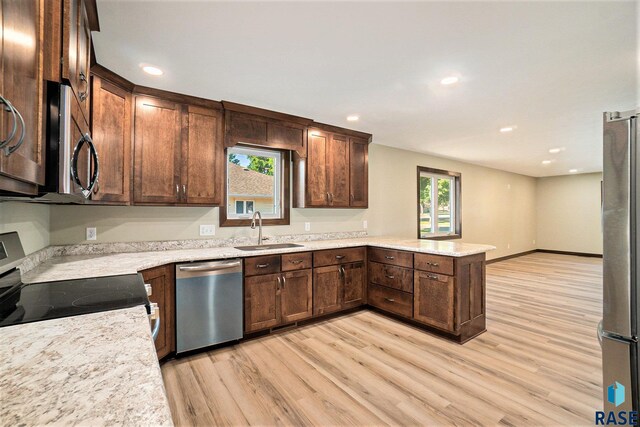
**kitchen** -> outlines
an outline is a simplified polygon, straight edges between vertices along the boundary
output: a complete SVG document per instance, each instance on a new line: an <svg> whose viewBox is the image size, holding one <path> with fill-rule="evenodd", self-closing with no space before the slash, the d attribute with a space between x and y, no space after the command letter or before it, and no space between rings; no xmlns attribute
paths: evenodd
<svg viewBox="0 0 640 427"><path fill-rule="evenodd" d="M2 156L0 167L1 299L1 424L233 425L450 424L593 425L596 411L637 411L637 372L608 372L607 281L623 280L606 274L608 264L627 272L630 248L620 247L624 239L607 207L607 169L612 187L624 189L620 159L607 157L631 120L602 113L637 109L637 36L637 3L557 3L227 2L31 0L3 3ZM124 285L135 297L83 305L75 300ZM625 399L609 399L609 385L627 381ZM603 351L595 330L604 316ZM615 320L625 311L608 309Z"/></svg>

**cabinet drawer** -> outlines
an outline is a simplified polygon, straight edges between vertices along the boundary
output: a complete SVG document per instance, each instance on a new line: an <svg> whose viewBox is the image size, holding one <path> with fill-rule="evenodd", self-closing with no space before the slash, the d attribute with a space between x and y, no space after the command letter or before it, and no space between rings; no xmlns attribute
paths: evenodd
<svg viewBox="0 0 640 427"><path fill-rule="evenodd" d="M313 252L313 261L314 267L333 265L362 261L365 259L365 248L355 248L335 249L320 251Z"/></svg>
<svg viewBox="0 0 640 427"><path fill-rule="evenodd" d="M281 259L280 255L268 255L264 256L246 258L244 262L244 275L249 276L267 274L276 273L280 272L281 263Z"/></svg>
<svg viewBox="0 0 640 427"><path fill-rule="evenodd" d="M453 275L454 269L454 259L451 257L427 254L421 254L415 253L415 269L418 270L428 271L438 273L449 275Z"/></svg>
<svg viewBox="0 0 640 427"><path fill-rule="evenodd" d="M281 265L282 271L290 271L297 270L308 269L312 267L312 256L311 252L304 252L306 253L301 253L283 254L281 257Z"/></svg>
<svg viewBox="0 0 640 427"><path fill-rule="evenodd" d="M368 303L372 306L410 318L413 312L413 296L410 294L371 283L369 283L368 290Z"/></svg>
<svg viewBox="0 0 640 427"><path fill-rule="evenodd" d="M405 268L382 264L375 262L369 262L369 280L375 284L382 285L406 292L413 293L413 270Z"/></svg>
<svg viewBox="0 0 640 427"><path fill-rule="evenodd" d="M397 265L397 266L409 268L413 268L413 253L395 250L376 248L369 248L369 261L373 261L385 264Z"/></svg>

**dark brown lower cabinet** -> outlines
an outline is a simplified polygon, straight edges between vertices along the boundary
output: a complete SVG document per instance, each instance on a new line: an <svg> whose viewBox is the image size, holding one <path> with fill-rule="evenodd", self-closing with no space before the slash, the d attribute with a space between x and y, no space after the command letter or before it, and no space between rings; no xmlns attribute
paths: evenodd
<svg viewBox="0 0 640 427"><path fill-rule="evenodd" d="M425 324L449 331L454 332L454 277L421 271L414 272L414 319Z"/></svg>
<svg viewBox="0 0 640 427"><path fill-rule="evenodd" d="M158 337L155 342L158 359L161 359L170 353L175 351L175 280L174 265L172 264L145 270L141 272L145 283L150 284L152 289L152 294L149 298L151 302L157 303L159 307L161 323Z"/></svg>
<svg viewBox="0 0 640 427"><path fill-rule="evenodd" d="M312 276L311 269L288 272L245 277L245 332L252 332L269 328L280 325L305 319L312 316Z"/></svg>
<svg viewBox="0 0 640 427"><path fill-rule="evenodd" d="M354 263L321 267L314 269L313 292L314 307L313 311L314 315L320 315L355 307L364 304L365 267L363 261Z"/></svg>

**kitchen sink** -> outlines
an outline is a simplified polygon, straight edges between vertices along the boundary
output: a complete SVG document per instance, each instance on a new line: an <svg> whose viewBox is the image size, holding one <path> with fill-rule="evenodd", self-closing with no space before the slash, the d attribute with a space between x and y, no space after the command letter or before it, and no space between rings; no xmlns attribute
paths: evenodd
<svg viewBox="0 0 640 427"><path fill-rule="evenodd" d="M246 251L258 251L262 250L283 249L288 248L305 247L302 245L290 243L283 243L281 244L271 244L255 245L243 246L235 247L235 249Z"/></svg>

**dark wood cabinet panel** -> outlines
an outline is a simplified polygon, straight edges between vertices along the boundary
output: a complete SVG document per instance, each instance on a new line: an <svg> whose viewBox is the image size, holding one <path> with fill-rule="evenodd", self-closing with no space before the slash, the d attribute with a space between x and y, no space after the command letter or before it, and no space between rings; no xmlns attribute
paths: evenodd
<svg viewBox="0 0 640 427"><path fill-rule="evenodd" d="M362 247L355 248L332 249L313 252L313 261L314 267L319 267L331 265L351 263L365 260L366 252L366 248Z"/></svg>
<svg viewBox="0 0 640 427"><path fill-rule="evenodd" d="M373 262L370 260L368 265L369 277L369 281L379 285L385 286L406 292L413 293L413 270L406 268L383 264L377 262Z"/></svg>
<svg viewBox="0 0 640 427"><path fill-rule="evenodd" d="M81 107L82 113L88 121L90 101L89 72L91 54L91 31L87 7L96 7L87 0L63 0L62 61L62 78L68 81Z"/></svg>
<svg viewBox="0 0 640 427"><path fill-rule="evenodd" d="M100 170L99 180L92 196L92 201L113 204L126 204L130 203L131 171L131 93L97 76L92 76L92 92L91 125L93 142L99 154Z"/></svg>
<svg viewBox="0 0 640 427"><path fill-rule="evenodd" d="M149 269L141 272L145 283L150 284L152 289L152 295L148 297L150 301L158 304L160 311L160 318L161 322L158 336L155 342L155 345L159 360L175 350L175 289L174 268L173 264L160 267Z"/></svg>
<svg viewBox="0 0 640 427"><path fill-rule="evenodd" d="M454 274L454 258L445 256L428 254L420 253L416 253L414 260L415 269L417 270L428 271L441 274L452 275Z"/></svg>
<svg viewBox="0 0 640 427"><path fill-rule="evenodd" d="M326 267L314 268L313 273L313 311L314 315L321 315L337 311L342 308L342 293L343 289L342 282L342 275L340 270L340 266L328 266Z"/></svg>
<svg viewBox="0 0 640 427"><path fill-rule="evenodd" d="M224 177L224 152L223 141L224 137L223 116L221 111L192 106L188 106L187 115L187 139L182 172L183 198L185 195L187 204L222 205L222 200Z"/></svg>
<svg viewBox="0 0 640 427"><path fill-rule="evenodd" d="M327 151L329 135L323 132L313 130L309 132L308 144L306 192L307 202L307 206L312 207L319 207L328 206L329 202L329 193L327 180L328 172L326 168L327 162Z"/></svg>
<svg viewBox="0 0 640 427"><path fill-rule="evenodd" d="M342 309L346 309L362 305L364 304L365 282L366 273L364 261L343 266L340 267L342 271L343 290L342 305Z"/></svg>
<svg viewBox="0 0 640 427"><path fill-rule="evenodd" d="M305 270L282 273L281 291L280 296L281 300L280 304L281 310L281 323L287 323L305 319L311 317L313 313L312 298L312 270L308 269Z"/></svg>
<svg viewBox="0 0 640 427"><path fill-rule="evenodd" d="M418 321L437 328L452 332L454 331L454 294L455 278L448 276L425 272L417 271L414 274L414 319Z"/></svg>
<svg viewBox="0 0 640 427"><path fill-rule="evenodd" d="M246 258L244 261L244 272L245 276L262 275L280 272L281 260L281 255L266 255L264 256Z"/></svg>
<svg viewBox="0 0 640 427"><path fill-rule="evenodd" d="M408 252L397 250L378 248L370 247L368 250L368 256L370 261L399 266L409 268L413 268L413 259L414 255L412 252Z"/></svg>
<svg viewBox="0 0 640 427"><path fill-rule="evenodd" d="M346 136L335 134L331 134L327 148L327 161L326 165L327 183L329 194L329 203L331 207L349 207L350 201L349 174L349 142Z"/></svg>
<svg viewBox="0 0 640 427"><path fill-rule="evenodd" d="M368 287L368 303L372 306L409 318L412 318L413 312L413 296L412 294L370 283Z"/></svg>
<svg viewBox="0 0 640 427"><path fill-rule="evenodd" d="M349 166L350 176L349 180L350 190L350 206L364 208L368 207L368 141L363 139L355 138L351 138L349 146L350 150L349 157Z"/></svg>
<svg viewBox="0 0 640 427"><path fill-rule="evenodd" d="M179 104L145 96L136 96L135 113L134 148L134 202L142 204L173 204L179 202L181 191L180 185L181 143L181 108Z"/></svg>
<svg viewBox="0 0 640 427"><path fill-rule="evenodd" d="M283 254L281 257L281 266L282 271L288 271L308 269L312 268L312 252L304 252L306 253L301 253Z"/></svg>
<svg viewBox="0 0 640 427"><path fill-rule="evenodd" d="M16 122L16 131L14 137L0 154L0 174L22 183L12 186L9 179L0 180L0 189L24 191L29 194L35 194L37 190L36 184L44 184L44 128L43 124L44 104L43 58L44 0L31 0L17 1L1 0L0 17L3 30L0 34L2 45L0 53L0 94L10 102L23 118L24 128L19 118L8 112L3 107L0 113L0 139L6 139ZM5 150L10 147L13 152L9 154ZM20 37L9 37L10 33Z"/></svg>
<svg viewBox="0 0 640 427"><path fill-rule="evenodd" d="M251 332L272 327L278 325L281 317L280 300L280 274L265 275L249 277L245 277L244 283L245 301L245 332Z"/></svg>

